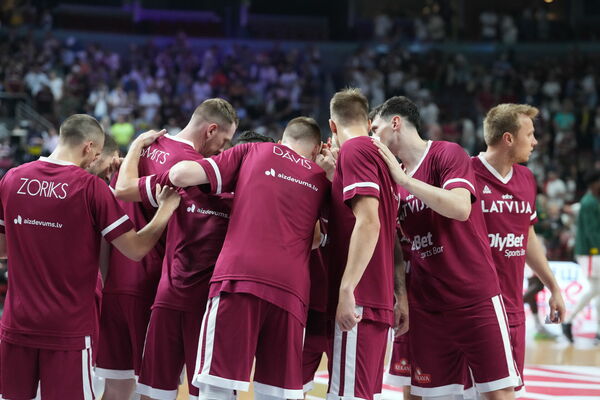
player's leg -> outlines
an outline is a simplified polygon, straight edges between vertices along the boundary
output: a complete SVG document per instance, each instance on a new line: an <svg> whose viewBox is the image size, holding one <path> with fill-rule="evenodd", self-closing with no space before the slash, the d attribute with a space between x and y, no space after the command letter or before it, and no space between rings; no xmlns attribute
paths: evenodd
<svg viewBox="0 0 600 400"><path fill-rule="evenodd" d="M524 378L524 366L525 354L526 340L525 336L526 332L525 323L509 327L511 343L513 350L513 355L517 368L519 374L521 378L521 385L514 388L516 398L522 397L525 393Z"/></svg>
<svg viewBox="0 0 600 400"><path fill-rule="evenodd" d="M304 398L302 378L302 352L304 329L302 322L285 310L261 299L265 311L266 317L261 328L256 350L256 361L254 377L254 387L256 400L281 399L300 399Z"/></svg>
<svg viewBox="0 0 600 400"><path fill-rule="evenodd" d="M205 400L227 396L232 396L235 390L247 391L249 387L249 381L260 328L264 315L261 314L259 299L251 295L240 293L229 293L221 292L219 296L215 296L209 300L202 322L197 356L194 372L193 384L200 389L199 399Z"/></svg>
<svg viewBox="0 0 600 400"><path fill-rule="evenodd" d="M91 340L88 340L88 347L82 350L40 350L40 355L39 359L40 367L40 388L41 398L45 400L91 400L95 399L92 384L91 347Z"/></svg>
<svg viewBox="0 0 600 400"><path fill-rule="evenodd" d="M586 306L596 297L600 295L600 256L593 256L577 256L578 263L588 278L588 288L582 295L571 313L562 325L562 329L563 333L572 344L574 341L572 330L572 323L575 318L583 309ZM600 333L600 324L599 322L598 333Z"/></svg>
<svg viewBox="0 0 600 400"><path fill-rule="evenodd" d="M460 346L472 374L476 389L487 399L514 399L514 387L521 385L521 381L518 369L513 354L508 323L501 295L471 306L451 311L445 314L445 318L448 333L456 343Z"/></svg>
<svg viewBox="0 0 600 400"><path fill-rule="evenodd" d="M372 399L380 396L383 379L383 367L389 329L389 326L383 323L362 319L351 331L342 332L336 324L334 335L332 357L329 367L330 378L327 399L332 400L351 398ZM357 307L357 313L362 315L362 307Z"/></svg>
<svg viewBox="0 0 600 400"><path fill-rule="evenodd" d="M311 391L314 385L314 376L320 364L323 354L328 351L327 322L327 317L325 313L312 310L309 310L303 347L302 362L303 390L305 394Z"/></svg>
<svg viewBox="0 0 600 400"><path fill-rule="evenodd" d="M197 400L199 395L198 388L191 383L194 377L194 370L195 366L201 327L201 323L203 315L203 311L199 311L197 312L187 312L183 313L182 330L185 362L190 400ZM204 310L206 306L201 306L198 310Z"/></svg>
<svg viewBox="0 0 600 400"><path fill-rule="evenodd" d="M411 391L412 395L427 397L462 395L465 389L466 364L462 352L448 332L449 328L443 312L431 312L411 306L409 337L412 373L411 380Z"/></svg>
<svg viewBox="0 0 600 400"><path fill-rule="evenodd" d="M155 307L152 311L145 344L141 369L136 389L137 393L152 399L165 400L176 400L179 380L184 363L184 357L182 324L183 312L164 308Z"/></svg>
<svg viewBox="0 0 600 400"><path fill-rule="evenodd" d="M39 350L32 348L15 345L2 341L0 344L0 398L9 399L32 399L36 397L40 375L39 374Z"/></svg>
<svg viewBox="0 0 600 400"><path fill-rule="evenodd" d="M151 302L132 296L126 295L104 294L100 322L100 331L99 348L95 370L96 375L105 378L105 388L102 400L114 400L129 399L135 390L136 380L140 370L147 327L149 322Z"/></svg>
<svg viewBox="0 0 600 400"><path fill-rule="evenodd" d="M402 388L405 400L406 399L416 398L410 395L411 373L410 353L408 334L403 335L395 338L392 345L392 350L389 367L384 376L384 384L390 385L398 388Z"/></svg>

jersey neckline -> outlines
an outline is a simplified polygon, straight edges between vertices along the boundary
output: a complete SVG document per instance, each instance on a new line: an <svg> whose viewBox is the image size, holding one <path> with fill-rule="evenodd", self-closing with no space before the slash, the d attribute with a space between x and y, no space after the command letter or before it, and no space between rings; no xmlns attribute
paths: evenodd
<svg viewBox="0 0 600 400"><path fill-rule="evenodd" d="M508 174L504 177L486 160L483 154L484 153L481 153L477 156L482 163L491 174L498 180L502 183L506 185L511 179L513 175L513 171L514 169L511 165L511 168Z"/></svg>

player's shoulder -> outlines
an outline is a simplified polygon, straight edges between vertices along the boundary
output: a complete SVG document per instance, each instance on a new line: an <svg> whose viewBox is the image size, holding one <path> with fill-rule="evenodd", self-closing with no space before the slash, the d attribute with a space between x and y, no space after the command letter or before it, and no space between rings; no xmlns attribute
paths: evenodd
<svg viewBox="0 0 600 400"><path fill-rule="evenodd" d="M535 179L533 173L527 166L519 164L515 164L514 166L513 164L513 172L515 175L524 177L528 179L534 180Z"/></svg>
<svg viewBox="0 0 600 400"><path fill-rule="evenodd" d="M457 155L466 159L469 159L470 157L467 153L464 148L457 143L448 141L437 140L431 142L431 146L430 151L435 154L439 154L444 155L448 154Z"/></svg>
<svg viewBox="0 0 600 400"><path fill-rule="evenodd" d="M370 159L374 159L381 160L377 148L374 144L372 138L367 136L359 136L348 140L340 147L340 157L344 157L347 162L355 158Z"/></svg>

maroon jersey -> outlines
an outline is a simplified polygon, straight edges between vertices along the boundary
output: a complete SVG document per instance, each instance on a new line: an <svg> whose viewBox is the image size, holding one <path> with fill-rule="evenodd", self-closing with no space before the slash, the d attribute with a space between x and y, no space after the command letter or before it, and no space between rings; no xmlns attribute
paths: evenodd
<svg viewBox="0 0 600 400"><path fill-rule="evenodd" d="M304 322L309 302L309 256L314 234L314 229L323 201L329 190L329 183L323 170L313 162L299 155L286 146L269 143L250 143L236 146L218 156L200 161L209 178L211 192L217 194L234 191L235 197L228 231L211 280L211 297L221 291L250 293L283 308Z"/></svg>
<svg viewBox="0 0 600 400"><path fill-rule="evenodd" d="M216 195L204 194L198 186L179 190L181 203L170 220L167 229L165 256L163 260L162 273L153 306L185 311L197 311L201 305L206 304L209 282L226 234L233 197L231 193ZM169 170L161 174L141 178L139 182L140 193L145 206L150 207L157 203L153 192L146 190L147 185L154 188L156 184L173 186L168 178ZM202 156L196 153L195 161L201 160Z"/></svg>
<svg viewBox="0 0 600 400"><path fill-rule="evenodd" d="M114 249L111 250L110 265L105 284L104 293L119 294L126 294L140 297L150 300L154 299L157 285L160 278L162 264L165 248L164 235L162 240L139 262L131 261ZM160 137L152 144L142 150L138 170L139 176L157 175L168 170L179 161L193 159L199 156L194 149L192 142L169 135ZM152 218L158 205L153 197L155 186L150 186L150 181L146 181L146 193L152 193L152 203L119 202L138 230L144 227Z"/></svg>
<svg viewBox="0 0 600 400"><path fill-rule="evenodd" d="M310 300L309 309L324 313L327 311L327 302L328 294L327 275L328 255L329 246L327 246L328 238L327 232L328 220L325 218L320 218L321 240L319 248L313 250L310 255Z"/></svg>
<svg viewBox="0 0 600 400"><path fill-rule="evenodd" d="M351 208L351 200L357 196L374 196L380 201L378 210L380 223L379 238L373 255L354 293L356 304L363 307L363 318L379 321L393 325L394 288L394 245L396 233L396 219L398 208L397 185L393 182L388 168L380 156L370 137L354 137L344 143L340 150L332 187L332 201L330 213L331 262L329 311L333 314L337 306L340 284L346 265L350 239L356 220Z"/></svg>
<svg viewBox="0 0 600 400"><path fill-rule="evenodd" d="M411 243L411 266L409 300L412 305L431 311L439 311L453 309L477 303L500 293L498 282L487 240L487 233L481 205L477 200L473 202L469 218L463 222L445 217L435 212L419 199L400 186L400 217L403 231ZM475 178L469 157L458 144L442 141L429 141L425 153L415 169L407 173L414 178L434 186L450 190L454 188L465 188L471 193L472 199L476 199Z"/></svg>
<svg viewBox="0 0 600 400"><path fill-rule="evenodd" d="M526 320L523 308L523 288L524 270L529 230L530 226L537 221L535 202L537 192L535 179L531 171L527 167L515 164L507 176L503 177L484 159L483 155L471 158L477 181L477 195L480 201L487 228L489 243L498 276L507 314L511 325L521 324Z"/></svg>
<svg viewBox="0 0 600 400"><path fill-rule="evenodd" d="M100 179L72 163L41 157L39 161L28 163L9 171L0 184L0 231L6 235L7 251L10 264L10 283L1 324L1 339L7 342L30 347L64 350L76 350L85 348L86 337L93 335L95 324L95 290L98 278L101 236L109 242L134 228L131 221L120 207L106 184Z"/></svg>

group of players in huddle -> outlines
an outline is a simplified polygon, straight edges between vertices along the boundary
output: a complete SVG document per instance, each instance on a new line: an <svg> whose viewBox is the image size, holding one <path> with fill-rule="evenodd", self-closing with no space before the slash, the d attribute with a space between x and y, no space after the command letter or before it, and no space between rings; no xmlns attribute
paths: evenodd
<svg viewBox="0 0 600 400"><path fill-rule="evenodd" d="M328 355L329 384L327 400L379 399L384 381L404 388L406 398L480 394L487 399L513 399L523 386L525 323L522 296L525 261L550 290L550 322L561 323L565 313L564 303L533 227L536 220L534 176L524 165L536 145L533 122L539 110L528 105L500 104L489 111L484 122L486 152L470 158L458 144L421 139L419 109L406 97L393 97L369 112L367 100L356 88L336 92L330 103L331 141L323 144L321 129L311 117L299 117L289 121L278 144L259 134L245 133L232 148L230 143L239 122L233 107L224 99L209 99L198 106L186 127L176 136L151 130L136 137L122 163L115 145L92 116L74 115L61 124L58 148L48 157L11 169L0 182L0 256L8 258L10 284L0 328L0 398L5 400L48 399L94 399L92 374L107 379L103 399L129 399L134 390L145 399L175 399L185 369L191 399L229 400L249 388L252 367L255 397L260 400L302 399L310 388L323 353ZM392 332L395 336L389 369L384 375L384 357ZM102 179L112 174L110 186Z"/></svg>

